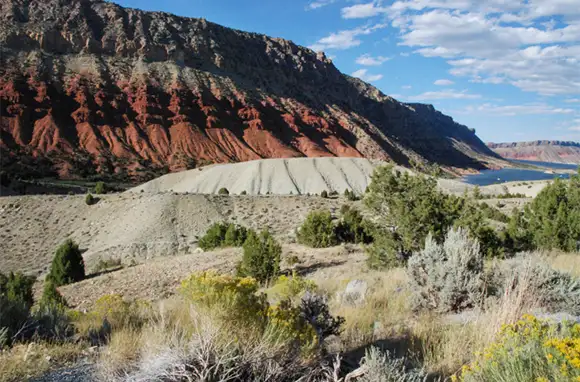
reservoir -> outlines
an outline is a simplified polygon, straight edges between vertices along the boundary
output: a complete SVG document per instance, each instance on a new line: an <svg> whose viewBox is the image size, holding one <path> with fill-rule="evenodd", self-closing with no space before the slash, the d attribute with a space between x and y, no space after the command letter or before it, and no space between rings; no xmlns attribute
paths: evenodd
<svg viewBox="0 0 580 382"><path fill-rule="evenodd" d="M505 168L507 169L493 170L486 170L482 171L478 174L468 175L463 177L463 181L470 184L482 186L501 183L517 181L525 181L548 180L556 178L569 178L569 174L554 174L546 173L545 170L535 170L520 168ZM541 166L551 168L555 170L564 170L562 169L574 170L578 168L578 165L567 164L526 161L512 161L524 164Z"/></svg>

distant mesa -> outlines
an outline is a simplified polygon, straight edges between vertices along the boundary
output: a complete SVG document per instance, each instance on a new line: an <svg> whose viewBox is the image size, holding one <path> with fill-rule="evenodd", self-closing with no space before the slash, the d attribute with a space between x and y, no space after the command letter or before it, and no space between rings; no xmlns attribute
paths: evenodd
<svg viewBox="0 0 580 382"><path fill-rule="evenodd" d="M580 142L548 140L537 140L539 141L502 143L488 143L487 145L498 154L507 159L522 160L556 163L571 164L580 164Z"/></svg>

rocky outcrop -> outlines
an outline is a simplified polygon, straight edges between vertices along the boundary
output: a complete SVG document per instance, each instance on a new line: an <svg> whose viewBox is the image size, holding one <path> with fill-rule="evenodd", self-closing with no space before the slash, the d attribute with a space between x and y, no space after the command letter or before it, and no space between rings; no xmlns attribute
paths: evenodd
<svg viewBox="0 0 580 382"><path fill-rule="evenodd" d="M0 50L1 147L4 167L19 166L21 172L39 168L35 161L43 164L42 168L66 176L88 176L99 173L137 176L153 169L165 171L194 167L206 163L243 161L261 158L316 156L339 156L390 159L402 164L439 164L458 171L483 168L498 160L473 132L427 105L401 103L360 80L341 74L325 55L296 45L290 41L226 28L201 19L184 18L169 14L128 9L102 0L0 0ZM23 169L24 157L31 166Z"/></svg>
<svg viewBox="0 0 580 382"><path fill-rule="evenodd" d="M526 160L536 161L557 163L580 164L580 143L571 141L537 140L539 141L500 143L488 143L488 146L500 155L507 159Z"/></svg>

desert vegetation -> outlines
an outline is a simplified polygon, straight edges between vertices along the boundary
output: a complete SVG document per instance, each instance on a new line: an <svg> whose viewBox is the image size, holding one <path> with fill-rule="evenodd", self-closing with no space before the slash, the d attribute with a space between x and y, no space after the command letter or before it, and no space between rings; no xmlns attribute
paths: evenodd
<svg viewBox="0 0 580 382"><path fill-rule="evenodd" d="M119 295L102 296L86 313L69 309L58 287L86 278L79 246L68 240L56 252L41 298L35 302L32 291L34 279L21 274L0 275L0 338L4 349L0 356L0 381L13 381L76 360L87 347L95 346L95 375L106 381L164 380L221 381L271 380L282 381L420 381L433 380L474 381L575 381L580 375L579 325L574 322L580 314L580 270L577 249L580 180L555 181L525 208L507 215L469 195L453 196L440 192L431 178L401 174L388 167L377 170L362 203L366 209L361 211L353 199L338 211L313 210L296 231L297 242L314 250L340 245L366 252L368 263L360 269L349 266L312 273L296 255L287 256L278 239L268 231L258 232L234 223L214 223L199 240L199 246L207 251L228 247L241 247L230 271L200 270L182 280L174 295L159 301L130 300ZM32 341L38 348L36 360L51 356L52 363L41 362L37 370L22 352Z"/></svg>

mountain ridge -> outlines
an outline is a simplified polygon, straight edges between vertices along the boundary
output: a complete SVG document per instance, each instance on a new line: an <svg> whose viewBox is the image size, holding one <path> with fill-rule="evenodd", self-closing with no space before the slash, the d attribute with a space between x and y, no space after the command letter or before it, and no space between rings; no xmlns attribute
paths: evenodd
<svg viewBox="0 0 580 382"><path fill-rule="evenodd" d="M209 163L236 162L262 158L338 156L391 160L404 165L428 165L436 163L455 172L470 171L496 166L501 162L471 130L427 105L401 103L361 80L342 74L326 56L283 39L227 28L203 19L185 18L161 12L147 12L97 0L0 0L0 42L2 46L2 64L0 86L3 165L23 171L23 162L67 177L118 174L137 177L156 168L163 172L190 168Z"/></svg>
<svg viewBox="0 0 580 382"><path fill-rule="evenodd" d="M537 141L517 142L510 142L498 143L488 142L487 145L497 153L507 159L513 159L570 164L580 164L580 142L551 140L535 140Z"/></svg>

